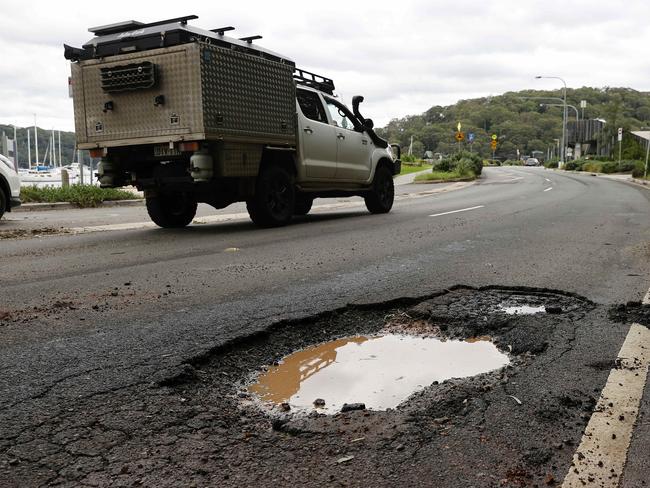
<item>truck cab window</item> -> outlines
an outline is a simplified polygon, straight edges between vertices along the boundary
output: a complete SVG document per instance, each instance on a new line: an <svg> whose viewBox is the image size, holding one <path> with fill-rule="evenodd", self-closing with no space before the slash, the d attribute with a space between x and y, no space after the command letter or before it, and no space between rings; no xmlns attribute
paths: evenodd
<svg viewBox="0 0 650 488"><path fill-rule="evenodd" d="M347 108L343 105L325 96L327 107L334 125L349 130L358 130L360 129L355 122L355 120Z"/></svg>
<svg viewBox="0 0 650 488"><path fill-rule="evenodd" d="M324 108L317 94L313 92L299 89L296 90L297 98L301 111L307 118L324 123L328 123Z"/></svg>

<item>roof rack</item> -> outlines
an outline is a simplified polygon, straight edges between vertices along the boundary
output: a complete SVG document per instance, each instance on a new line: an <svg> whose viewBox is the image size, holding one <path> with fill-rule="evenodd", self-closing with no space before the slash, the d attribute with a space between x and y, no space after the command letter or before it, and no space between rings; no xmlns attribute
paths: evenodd
<svg viewBox="0 0 650 488"><path fill-rule="evenodd" d="M194 15L187 16L164 20L151 23L144 23L137 21L130 20L132 21L121 22L104 26L94 27L87 30L92 33L98 36L110 34L114 34L123 32L127 32L135 29L139 29L172 23L180 22L182 24L187 24L187 20L193 20L198 19L198 16Z"/></svg>
<svg viewBox="0 0 650 488"><path fill-rule="evenodd" d="M296 83L296 84L310 87L329 94L334 95L335 86L333 80L295 67L293 77Z"/></svg>

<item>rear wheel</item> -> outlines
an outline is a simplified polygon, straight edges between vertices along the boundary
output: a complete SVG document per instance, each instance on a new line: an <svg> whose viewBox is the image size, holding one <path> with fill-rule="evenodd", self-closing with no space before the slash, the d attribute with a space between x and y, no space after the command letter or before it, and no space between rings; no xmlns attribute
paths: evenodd
<svg viewBox="0 0 650 488"><path fill-rule="evenodd" d="M0 187L0 217L1 219L3 215L6 211L8 206L8 200L2 187Z"/></svg>
<svg viewBox="0 0 650 488"><path fill-rule="evenodd" d="M309 196L303 195L296 195L295 200L294 211L294 215L307 215L311 209L313 202L314 198Z"/></svg>
<svg viewBox="0 0 650 488"><path fill-rule="evenodd" d="M246 202L249 215L252 221L260 227L275 227L285 225L291 220L295 206L295 191L291 177L287 171L280 167L271 166L263 169L257 179L254 197Z"/></svg>
<svg viewBox="0 0 650 488"><path fill-rule="evenodd" d="M148 213L153 222L163 228L179 228L184 227L190 224L194 218L197 208L197 203L194 198L186 194L176 194L160 195L146 198L146 205Z"/></svg>
<svg viewBox="0 0 650 488"><path fill-rule="evenodd" d="M365 203L368 210L373 214L388 213L392 207L394 199L394 187L392 173L384 166L380 166L376 171L371 190L365 197Z"/></svg>

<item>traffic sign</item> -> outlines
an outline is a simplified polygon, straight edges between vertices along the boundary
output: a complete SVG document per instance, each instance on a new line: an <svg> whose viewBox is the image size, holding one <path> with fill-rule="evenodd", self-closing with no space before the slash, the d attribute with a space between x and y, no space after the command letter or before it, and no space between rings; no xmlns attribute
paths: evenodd
<svg viewBox="0 0 650 488"><path fill-rule="evenodd" d="M493 151L496 150L497 146L497 142L496 140L492 140L491 143L491 148Z"/></svg>
<svg viewBox="0 0 650 488"><path fill-rule="evenodd" d="M469 132L467 137L468 141L468 142L472 143L473 142L475 138L475 134L473 132Z"/></svg>
<svg viewBox="0 0 650 488"><path fill-rule="evenodd" d="M458 131L455 135L455 139L459 142L461 142L464 140L465 136L463 132Z"/></svg>
<svg viewBox="0 0 650 488"><path fill-rule="evenodd" d="M491 137L493 141L496 141L498 138L497 134L493 134Z"/></svg>
<svg viewBox="0 0 650 488"><path fill-rule="evenodd" d="M623 130L622 128L618 128L618 141L621 142L622 140L623 134Z"/></svg>

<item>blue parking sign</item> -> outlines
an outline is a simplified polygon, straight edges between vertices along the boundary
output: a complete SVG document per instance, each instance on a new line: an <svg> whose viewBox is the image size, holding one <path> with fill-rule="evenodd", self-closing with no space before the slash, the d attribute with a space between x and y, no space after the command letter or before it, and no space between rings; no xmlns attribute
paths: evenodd
<svg viewBox="0 0 650 488"><path fill-rule="evenodd" d="M468 134L468 142L472 143L475 137L475 134L471 132L469 133Z"/></svg>

